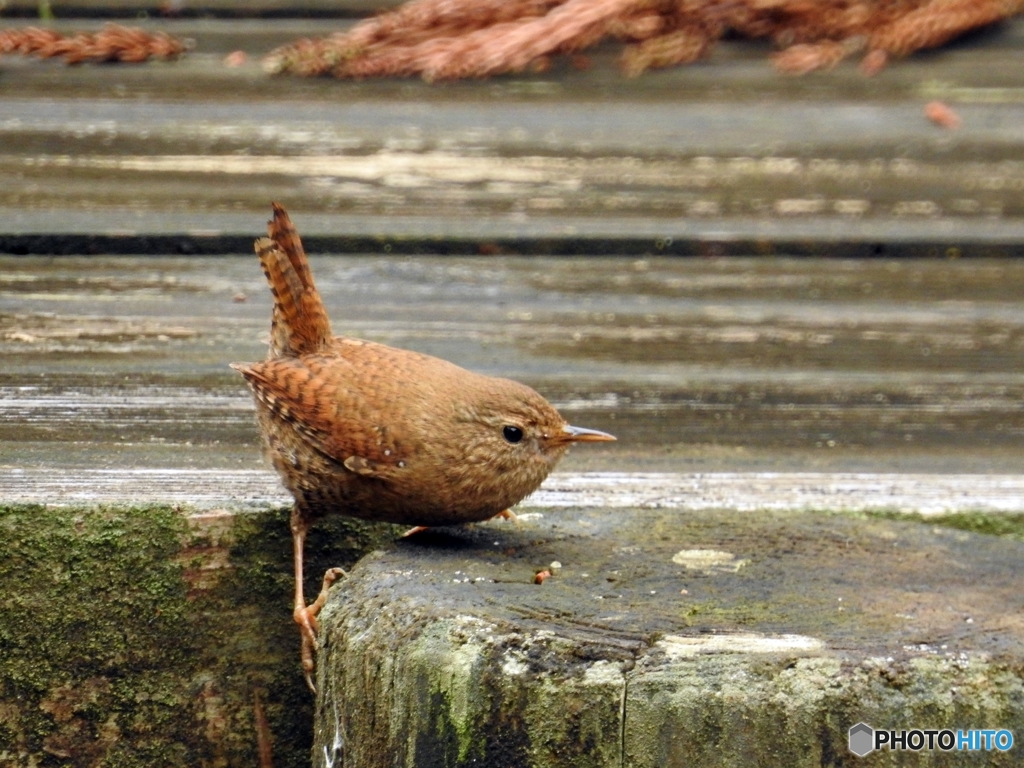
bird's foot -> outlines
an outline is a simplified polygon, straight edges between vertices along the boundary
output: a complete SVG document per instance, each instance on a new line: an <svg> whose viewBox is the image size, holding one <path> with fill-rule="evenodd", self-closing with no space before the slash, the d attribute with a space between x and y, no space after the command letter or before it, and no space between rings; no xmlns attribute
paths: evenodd
<svg viewBox="0 0 1024 768"><path fill-rule="evenodd" d="M502 518L518 525L519 525L519 518L510 510L505 510L494 515L491 519ZM406 530L399 538L407 538L424 531L429 530L429 526L418 525Z"/></svg>
<svg viewBox="0 0 1024 768"><path fill-rule="evenodd" d="M503 512L499 512L490 519L494 519L501 518L507 520L517 525L521 525L519 519L511 510L504 510Z"/></svg>
<svg viewBox="0 0 1024 768"><path fill-rule="evenodd" d="M324 576L321 590L316 599L309 606L297 606L293 612L293 619L299 627L301 639L301 649L300 653L302 668L307 685L315 694L315 687L312 681L312 677L315 666L314 657L318 647L317 639L318 623L316 618L326 601L329 588L338 577L348 575L342 568L331 568L326 571Z"/></svg>

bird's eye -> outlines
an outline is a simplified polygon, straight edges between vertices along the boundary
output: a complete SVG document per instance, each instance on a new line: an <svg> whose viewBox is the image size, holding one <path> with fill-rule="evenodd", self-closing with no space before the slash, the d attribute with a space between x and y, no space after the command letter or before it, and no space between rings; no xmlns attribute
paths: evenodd
<svg viewBox="0 0 1024 768"><path fill-rule="evenodd" d="M517 426L507 425L503 427L502 433L504 438L507 442L515 444L521 441L523 437L523 430Z"/></svg>

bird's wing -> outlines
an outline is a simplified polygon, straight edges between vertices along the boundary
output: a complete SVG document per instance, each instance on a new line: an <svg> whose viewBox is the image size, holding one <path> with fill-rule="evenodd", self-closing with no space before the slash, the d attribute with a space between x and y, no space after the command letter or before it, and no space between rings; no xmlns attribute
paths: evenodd
<svg viewBox="0 0 1024 768"><path fill-rule="evenodd" d="M234 364L230 366L243 375L259 401L284 424L288 425L318 452L357 474L387 479L405 466L402 446L379 416L357 389L344 386L345 377L339 374L340 363L336 362L330 369L308 367L301 358L283 358L250 364Z"/></svg>

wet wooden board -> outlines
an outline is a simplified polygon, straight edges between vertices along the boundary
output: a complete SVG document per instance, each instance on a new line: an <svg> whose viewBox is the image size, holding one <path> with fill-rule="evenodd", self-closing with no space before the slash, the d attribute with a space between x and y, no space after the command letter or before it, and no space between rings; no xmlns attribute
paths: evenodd
<svg viewBox="0 0 1024 768"><path fill-rule="evenodd" d="M540 489L516 506L517 518L527 520L559 514L558 510L601 509L670 509L687 510L730 509L757 513L766 510L792 509L824 512L884 510L932 515L955 513L1024 513L1024 476L1017 474L948 474L801 472L709 472L703 473L609 472L555 472ZM270 469L234 469L136 468L84 469L63 468L57 475L52 469L18 468L3 472L0 488L5 503L62 505L138 503L143 504L184 504L197 509L241 510L291 504L290 496Z"/></svg>
<svg viewBox="0 0 1024 768"><path fill-rule="evenodd" d="M328 250L512 251L712 254L746 252L841 254L1016 254L1024 232L1024 177L1017 152L1024 138L1024 27L1019 20L971 36L949 47L896 62L876 78L862 77L853 62L800 79L773 72L762 43L722 42L708 61L626 80L615 68L615 46L597 50L585 72L561 64L545 74L433 85L416 80L339 81L266 76L259 57L283 42L345 26L346 21L179 19L144 22L194 40L195 49L180 61L132 67L76 67L9 56L0 61L4 114L0 120L0 170L10 182L0 191L0 250L16 253L234 251L272 198L307 216L304 232ZM927 121L922 107L935 98L949 103L963 118L959 130L946 130ZM227 66L224 56L234 50L247 54L242 66Z"/></svg>
<svg viewBox="0 0 1024 768"><path fill-rule="evenodd" d="M1019 363L1024 324L1019 292L1024 266L1015 261L957 261L720 259L714 260L477 257L451 258L315 257L312 265L337 331L442 356L470 369L526 380L577 423L616 433L620 443L571 452L563 468L573 471L707 471L970 472L1016 474L1024 436L1024 378ZM254 255L212 258L7 258L0 261L0 442L5 467L109 467L258 469L262 467L250 396L228 363L262 358L270 301Z"/></svg>

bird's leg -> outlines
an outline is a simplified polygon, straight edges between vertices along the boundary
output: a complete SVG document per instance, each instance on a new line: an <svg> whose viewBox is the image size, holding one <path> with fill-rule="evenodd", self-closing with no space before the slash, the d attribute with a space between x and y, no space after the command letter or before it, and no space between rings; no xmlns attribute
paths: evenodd
<svg viewBox="0 0 1024 768"><path fill-rule="evenodd" d="M301 662L307 685L313 690L311 675L314 668L313 653L316 646L315 632L316 628L315 613L311 614L307 609L303 590L303 563L304 543L308 526L299 513L297 505L291 512L290 526L292 534L295 589L294 596L293 619L299 627L301 639Z"/></svg>
<svg viewBox="0 0 1024 768"><path fill-rule="evenodd" d="M301 649L301 662L305 679L310 690L316 691L311 679L314 669L314 654L318 647L316 637L318 626L316 618L326 601L330 586L340 576L346 575L342 568L331 568L325 572L321 590L314 602L307 606L304 599L303 582L303 565L304 543L309 526L296 507L292 508L290 523L293 540L293 547L295 578L295 589L293 619L299 627L302 642Z"/></svg>
<svg viewBox="0 0 1024 768"><path fill-rule="evenodd" d="M507 509L503 511L496 514L492 519L501 518L518 525L520 520L518 518L511 510Z"/></svg>

